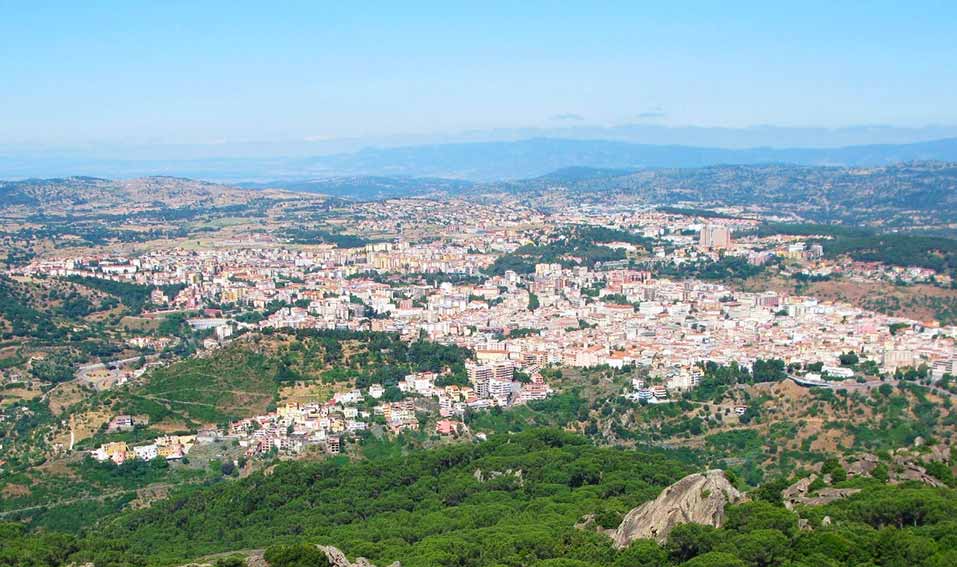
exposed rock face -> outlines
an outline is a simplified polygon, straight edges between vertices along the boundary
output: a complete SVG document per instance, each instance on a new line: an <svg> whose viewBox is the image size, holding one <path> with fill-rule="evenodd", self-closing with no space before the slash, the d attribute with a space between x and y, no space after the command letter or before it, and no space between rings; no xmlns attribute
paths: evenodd
<svg viewBox="0 0 957 567"><path fill-rule="evenodd" d="M613 536L617 548L624 548L636 539L647 538L663 543L676 525L693 522L717 527L723 524L725 505L741 501L742 495L726 478L722 470L710 470L704 473L698 473L687 476L663 490L657 498L634 509L627 514Z"/></svg>
<svg viewBox="0 0 957 567"><path fill-rule="evenodd" d="M815 506L828 504L837 500L845 499L859 492L861 489L853 488L834 488L826 487L816 491L814 495L810 495L810 489L813 482L818 478L815 473L796 482L782 492L785 507L790 510L799 505L806 505ZM829 481L829 476L824 477Z"/></svg>
<svg viewBox="0 0 957 567"><path fill-rule="evenodd" d="M849 476L871 476L873 472L880 462L878 456L868 453L860 455L856 461L845 464L844 466Z"/></svg>
<svg viewBox="0 0 957 567"><path fill-rule="evenodd" d="M368 559L360 557L355 560L355 562L350 562L344 553L335 546L315 546L324 553L332 567L376 567ZM270 567L263 557L263 550L256 550L251 552L245 552L247 564L247 567ZM206 562L202 563L191 563L181 567L213 567L213 562ZM401 563L397 561L387 567L401 567ZM91 564L83 567L95 567ZM224 556L230 554L220 554Z"/></svg>
<svg viewBox="0 0 957 567"><path fill-rule="evenodd" d="M808 494L812 482L817 478L817 474L812 474L801 479L782 491L782 496L786 509L792 509L803 498Z"/></svg>
<svg viewBox="0 0 957 567"><path fill-rule="evenodd" d="M507 469L503 471L492 471L484 472L480 469L476 469L473 474L473 477L480 482L484 482L504 476L511 476L517 479L519 486L523 485L523 478L524 474L521 469L515 470L511 469Z"/></svg>
<svg viewBox="0 0 957 567"><path fill-rule="evenodd" d="M946 486L944 483L927 473L926 468L912 461L905 457L898 457L895 458L896 471L892 478L892 482L917 481L933 487L942 487Z"/></svg>
<svg viewBox="0 0 957 567"><path fill-rule="evenodd" d="M320 550L324 552L332 567L376 567L365 558L361 557L356 559L354 563L349 561L345 554L337 548L332 546L318 546ZM398 561L391 564L389 567L402 567Z"/></svg>

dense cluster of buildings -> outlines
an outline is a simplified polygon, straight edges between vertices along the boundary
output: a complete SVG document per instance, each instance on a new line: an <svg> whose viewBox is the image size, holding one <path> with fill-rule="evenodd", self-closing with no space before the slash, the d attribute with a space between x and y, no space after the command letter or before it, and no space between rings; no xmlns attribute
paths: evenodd
<svg viewBox="0 0 957 567"><path fill-rule="evenodd" d="M412 373L397 385L402 399L386 401L387 389L378 383L361 390L355 389L338 392L325 403L286 403L273 412L233 422L224 434L224 438L237 440L247 456L270 454L299 454L312 445L330 454L339 454L344 442L376 429L393 434L429 427L431 433L441 436L465 434L468 430L463 420L467 412L496 406L507 407L546 397L551 391L540 374L534 371L527 384L514 381L514 364L509 362L483 365L468 365L469 385L436 386L437 375L429 372Z"/></svg>
<svg viewBox="0 0 957 567"><path fill-rule="evenodd" d="M170 461L180 460L185 457L196 442L196 435L165 435L155 439L151 442L133 446L123 441L104 443L90 453L93 458L102 462L110 461L118 465L128 461L136 460L149 461L160 458Z"/></svg>
<svg viewBox="0 0 957 567"><path fill-rule="evenodd" d="M775 292L743 292L715 282L661 276L657 266L679 267L732 256L759 266L773 259L800 260L810 276L842 272L854 277L933 278L926 270L859 264L837 265L823 258L821 247L796 236L758 237L749 232L758 221L732 217L705 220L646 209L592 210L587 206L569 207L551 216L525 209L411 200L356 204L351 228L364 234L391 233L399 238L345 250L329 245L294 246L277 241L227 242L205 249L153 248L135 257L116 258L106 254L37 260L18 270L21 275L88 276L160 286L178 284L169 298L158 288L151 297L155 310L198 310L215 303L226 311L190 320L195 328L215 331L210 344L229 340L236 330L275 328L357 329L393 332L411 340L420 336L473 349L476 360L468 367L469 386L436 387L434 377L414 375L399 385L410 398L369 405L383 396L370 387L351 402L337 397L328 403L289 407L233 425L229 434L241 436L251 452L298 450L312 442L334 450L343 435L357 434L376 424L395 432L422 427L421 414L430 399L448 431L468 408L504 406L545 398L550 390L539 371L550 364L577 367L638 365L648 368L653 383L634 388L635 400L666 400L671 392L695 387L699 362L710 361L748 366L758 359L778 359L801 366L821 363L831 377L843 377L840 355L849 352L876 363L882 372L927 364L936 376L957 371L956 329L875 313L843 303ZM605 246L624 251L626 260L585 267L570 256L522 270L489 270L497 258L527 245L547 243L564 227L596 225L637 235L652 243L646 248L630 242L603 242ZM230 305L237 311L263 313L260 320L230 316Z"/></svg>

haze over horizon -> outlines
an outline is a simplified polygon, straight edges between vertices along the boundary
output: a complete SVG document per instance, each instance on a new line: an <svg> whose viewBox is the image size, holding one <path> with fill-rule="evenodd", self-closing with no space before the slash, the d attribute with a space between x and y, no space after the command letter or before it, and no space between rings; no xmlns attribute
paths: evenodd
<svg viewBox="0 0 957 567"><path fill-rule="evenodd" d="M552 137L717 147L831 147L878 143L905 143L957 136L957 109L950 103L957 88L957 50L951 36L957 11L951 3L931 3L902 19L892 3L787 7L755 3L731 8L702 2L686 8L607 3L560 7L540 2L475 7L425 3L362 10L353 6L309 4L236 10L233 3L139 6L106 1L96 5L6 4L0 28L6 54L0 61L5 104L0 107L0 155L32 158L52 155L114 160L327 155L374 147Z"/></svg>

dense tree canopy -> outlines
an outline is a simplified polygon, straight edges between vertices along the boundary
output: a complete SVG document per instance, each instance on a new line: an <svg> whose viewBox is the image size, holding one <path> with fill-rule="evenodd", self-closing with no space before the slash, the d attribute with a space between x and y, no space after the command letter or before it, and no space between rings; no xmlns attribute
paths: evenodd
<svg viewBox="0 0 957 567"><path fill-rule="evenodd" d="M860 494L824 506L788 511L773 497L728 507L722 529L693 524L678 525L664 545L641 539L618 551L605 533L573 527L585 514L613 515L618 521L627 510L656 496L664 486L692 470L663 454L595 447L582 438L554 430L533 430L496 436L478 445L462 444L369 461L287 462L242 479L180 490L149 508L121 513L76 537L42 532L30 534L17 524L0 524L0 566L56 566L95 560L97 567L175 565L206 554L261 547L273 566L325 565L325 559L313 544L336 545L351 557L364 556L383 566L399 559L404 566L691 567L950 566L957 554L957 491L914 484L894 486L872 481ZM798 529L801 516L809 529ZM769 487L762 492L772 494L779 488Z"/></svg>

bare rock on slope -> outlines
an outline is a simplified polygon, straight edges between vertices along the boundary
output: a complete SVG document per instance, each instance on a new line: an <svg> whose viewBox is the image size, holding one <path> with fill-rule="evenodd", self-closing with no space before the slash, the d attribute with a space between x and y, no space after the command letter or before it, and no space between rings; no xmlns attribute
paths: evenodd
<svg viewBox="0 0 957 567"><path fill-rule="evenodd" d="M841 499L845 499L859 492L858 488L837 488L827 487L819 489L812 495L810 491L812 485L818 477L815 473L801 479L782 491L782 497L786 508L792 511L797 505L812 506L825 505ZM826 476L827 481L830 482L830 477Z"/></svg>
<svg viewBox="0 0 957 567"><path fill-rule="evenodd" d="M376 567L364 557L357 558L355 562L350 562L342 551L332 546L318 546L320 550L325 553L332 567ZM400 562L395 562L388 567L401 567Z"/></svg>
<svg viewBox="0 0 957 567"><path fill-rule="evenodd" d="M368 559L360 557L355 560L355 562L350 562L344 553L334 546L327 546L317 545L316 547L323 552L328 560L331 567L376 567ZM252 551L237 552L238 555L245 556L247 567L269 567L268 563L263 556L263 550L254 550ZM225 556L232 555L230 552L208 557L204 562L184 565L181 567L214 567L214 560ZM387 567L401 567L400 562L396 561ZM95 567L91 564L83 567Z"/></svg>
<svg viewBox="0 0 957 567"><path fill-rule="evenodd" d="M676 525L693 522L717 527L723 524L725 505L741 501L742 495L726 478L723 471L715 469L687 476L663 490L657 498L630 511L615 532L613 537L617 548L624 548L637 539L655 539L662 544Z"/></svg>

